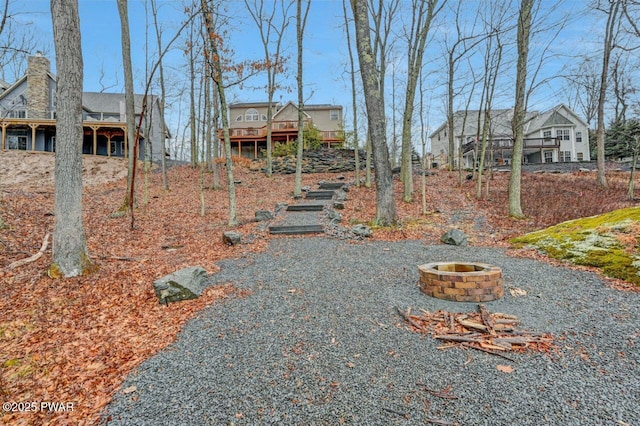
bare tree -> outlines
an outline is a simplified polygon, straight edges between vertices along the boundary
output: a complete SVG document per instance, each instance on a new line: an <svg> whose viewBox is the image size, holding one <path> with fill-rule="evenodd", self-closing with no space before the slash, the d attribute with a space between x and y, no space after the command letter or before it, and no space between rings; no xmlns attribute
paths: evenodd
<svg viewBox="0 0 640 426"><path fill-rule="evenodd" d="M597 184L603 187L608 187L605 171L605 152L604 148L605 136L605 106L611 54L615 46L615 41L619 31L622 11L621 6L622 0L604 0L598 2L595 9L606 13L607 19L603 44L602 66L601 70L598 100L596 137L597 151Z"/></svg>
<svg viewBox="0 0 640 426"><path fill-rule="evenodd" d="M412 201L413 186L412 165L411 157L413 152L412 137L415 96L418 78L423 65L423 57L427 39L434 17L443 9L438 0L412 0L412 15L411 26L407 36L407 50L408 62L407 67L408 77L406 86L405 103L403 117L401 163L401 174L404 189L403 194L403 201L408 202Z"/></svg>
<svg viewBox="0 0 640 426"><path fill-rule="evenodd" d="M125 106L127 130L125 140L128 152L128 164L127 187L124 202L120 210L122 212L129 210L133 216L134 194L135 164L137 148L135 142L135 110L134 95L133 78L131 58L130 37L128 14L128 5L127 0L117 0L117 3L121 26L122 55L125 86Z"/></svg>
<svg viewBox="0 0 640 426"><path fill-rule="evenodd" d="M220 104L221 117L224 139L225 163L227 171L227 183L229 202L229 213L228 226L236 226L238 222L236 207L236 199L235 186L233 174L233 162L231 156L231 152L228 117L226 112L227 106L223 76L222 59L220 55L220 50L218 46L221 40L214 27L213 14L207 0L201 0L202 11L208 36L209 48L212 56L208 59L212 68L212 77L216 86Z"/></svg>
<svg viewBox="0 0 640 426"><path fill-rule="evenodd" d="M266 86L268 98L267 111L267 157L266 172L269 177L272 173L272 118L274 112L272 103L275 90L277 89L277 76L284 71L284 58L280 53L285 31L289 24L290 20L290 16L289 11L293 4L293 0L280 0L270 2L272 6L270 10L265 10L265 0L244 0L250 14L259 30L264 51L265 67L267 74L267 86Z"/></svg>
<svg viewBox="0 0 640 426"><path fill-rule="evenodd" d="M352 6L355 24L357 48L367 110L369 135L373 149L373 160L375 164L376 202L376 214L375 221L381 225L391 225L397 223L397 214L394 196L391 169L389 162L389 153L386 138L386 133L384 115L384 100L381 93L379 65L376 61L372 47L368 13L365 0L352 0Z"/></svg>
<svg viewBox="0 0 640 426"><path fill-rule="evenodd" d="M361 184L360 179L360 163L359 146L357 110L357 104L355 70L355 63L351 43L351 38L349 28L350 27L347 13L346 0L342 1L345 23L345 27L347 39L347 44L349 56L351 88L352 105L353 113L353 135L354 145L355 167L355 183L356 187L360 187Z"/></svg>
<svg viewBox="0 0 640 426"><path fill-rule="evenodd" d="M81 150L83 134L82 127L82 100L83 62L80 35L80 27L77 0L51 0L51 9L58 76L57 85L57 116L56 129L57 141L55 161L55 186L54 207L55 215L53 239L53 261L48 274L53 277L72 277L91 272L95 267L89 257L82 217L82 161Z"/></svg>
<svg viewBox="0 0 640 426"><path fill-rule="evenodd" d="M529 39L531 27L533 0L522 0L518 17L517 40L517 46L518 50L516 84L514 113L512 123L514 138L511 170L508 193L509 205L509 216L517 218L524 218L521 205L521 165L523 152L524 136L524 124L526 112L526 105L525 100L527 77L527 64L529 52Z"/></svg>
<svg viewBox="0 0 640 426"><path fill-rule="evenodd" d="M456 151L454 140L454 107L455 99L459 92L455 90L454 85L456 78L456 73L458 69L459 63L467 54L483 40L482 36L478 34L474 34L475 21L469 34L465 34L461 21L462 13L461 9L466 2L461 1L457 3L457 8L453 12L455 16L456 39L452 44L446 46L447 68L447 116L449 153L448 160L448 165L449 171L453 171L454 167L454 154ZM461 168L460 163L457 168Z"/></svg>
<svg viewBox="0 0 640 426"><path fill-rule="evenodd" d="M159 113L160 117L164 117L165 107L166 92L165 88L164 69L162 58L159 58L159 72L160 92ZM151 7L154 24L154 27L156 35L157 47L159 54L162 50L162 30L158 22L157 15L158 9L156 5L156 0L151 0ZM169 191L169 186L166 167L166 155L167 149L164 136L163 134L161 149L162 149L161 156L161 166L163 187L165 191Z"/></svg>
<svg viewBox="0 0 640 426"><path fill-rule="evenodd" d="M297 0L296 27L297 51L297 75L298 113L298 125L296 167L294 183L294 197L301 197L302 190L301 188L302 162L304 143L304 108L303 85L303 44L304 32L309 11L310 10L311 0L307 0L304 8L301 0Z"/></svg>

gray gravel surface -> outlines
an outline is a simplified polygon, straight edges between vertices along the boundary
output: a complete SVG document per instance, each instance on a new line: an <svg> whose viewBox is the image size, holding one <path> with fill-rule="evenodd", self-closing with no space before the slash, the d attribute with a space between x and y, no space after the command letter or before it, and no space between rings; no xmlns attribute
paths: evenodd
<svg viewBox="0 0 640 426"><path fill-rule="evenodd" d="M414 425L436 420L462 425L640 425L640 295L613 290L594 274L553 266L532 260L507 257L501 249L426 245L416 241L397 242L347 242L323 238L274 239L266 253L220 262L221 271L210 278L212 284L231 282L238 288L251 290L249 297L233 298L207 308L185 326L175 343L145 362L123 382L122 389L137 389L128 393L119 392L103 414L103 423L114 425L240 425L266 424L305 425ZM506 286L527 290L527 296L515 297L508 294L501 300L485 303L490 311L516 314L526 329L553 332L559 349L552 356L532 353L512 355L515 363L489 354L457 348L441 350L437 340L407 330L397 313L395 307L458 312L475 311L476 304L448 302L427 297L419 291L417 265L434 261L482 261L502 267ZM426 392L419 382L434 390L449 389L458 399L444 399ZM512 373L499 372L497 365L510 365Z"/></svg>

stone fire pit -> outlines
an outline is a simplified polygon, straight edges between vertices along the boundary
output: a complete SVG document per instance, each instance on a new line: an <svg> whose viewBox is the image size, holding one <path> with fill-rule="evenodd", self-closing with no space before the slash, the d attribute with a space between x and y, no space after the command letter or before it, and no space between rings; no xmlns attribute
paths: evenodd
<svg viewBox="0 0 640 426"><path fill-rule="evenodd" d="M420 286L423 292L429 296L445 300L465 302L482 302L495 300L504 296L503 282L501 268L483 263L447 262L436 262L418 266L420 277Z"/></svg>

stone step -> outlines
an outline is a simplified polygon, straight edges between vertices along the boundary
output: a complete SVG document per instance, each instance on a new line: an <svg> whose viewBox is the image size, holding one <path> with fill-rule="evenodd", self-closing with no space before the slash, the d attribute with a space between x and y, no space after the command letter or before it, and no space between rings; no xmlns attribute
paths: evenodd
<svg viewBox="0 0 640 426"><path fill-rule="evenodd" d="M315 212L322 211L326 204L324 203L298 203L300 204L295 204L287 206L287 211L310 212Z"/></svg>
<svg viewBox="0 0 640 426"><path fill-rule="evenodd" d="M331 190L340 189L346 184L343 182L322 182L319 184L319 188L325 190Z"/></svg>
<svg viewBox="0 0 640 426"><path fill-rule="evenodd" d="M305 198L308 199L323 200L327 200L332 199L335 193L336 192L331 190L327 190L325 191L308 191L306 194Z"/></svg>
<svg viewBox="0 0 640 426"><path fill-rule="evenodd" d="M272 226L268 227L270 234L275 234L296 235L316 233L323 233L324 231L323 226L318 224L319 225L309 225L287 226Z"/></svg>

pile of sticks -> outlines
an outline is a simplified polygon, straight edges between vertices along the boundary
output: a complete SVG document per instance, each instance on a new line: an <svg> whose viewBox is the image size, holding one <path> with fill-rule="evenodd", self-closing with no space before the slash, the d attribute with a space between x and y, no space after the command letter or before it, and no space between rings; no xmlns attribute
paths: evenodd
<svg viewBox="0 0 640 426"><path fill-rule="evenodd" d="M549 333L544 333L517 329L520 322L516 316L502 313L490 313L483 304L478 304L478 312L464 313L453 313L440 310L433 313L421 309L419 314L412 314L410 307L406 311L396 308L401 317L407 322L413 331L429 334L445 343L440 349L447 349L453 347L465 347L485 352L511 360L505 353L510 352L523 352L528 350L548 353L553 347L553 336Z"/></svg>

